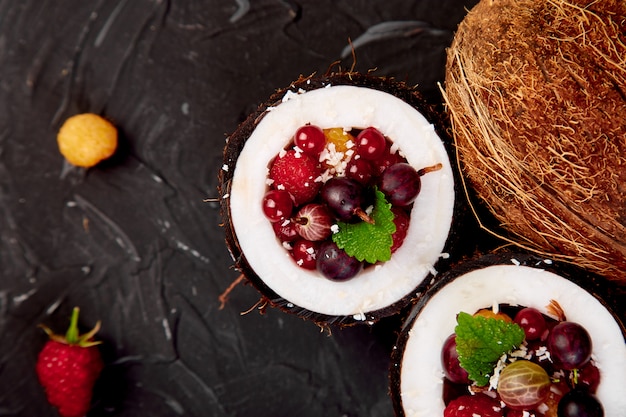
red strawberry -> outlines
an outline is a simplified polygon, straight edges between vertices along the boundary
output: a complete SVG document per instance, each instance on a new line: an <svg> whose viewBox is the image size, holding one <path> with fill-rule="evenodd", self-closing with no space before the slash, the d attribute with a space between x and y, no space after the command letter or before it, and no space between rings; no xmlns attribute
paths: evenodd
<svg viewBox="0 0 626 417"><path fill-rule="evenodd" d="M39 355L36 365L36 371L40 382L44 388L49 402L57 408L61 417L84 417L90 407L93 387L103 367L103 362L97 346L100 342L94 341L93 337L100 327L100 322L88 333L80 335L77 326L79 310L76 306L72 313L69 327L65 336L57 335L45 326L41 326L50 338L46 343Z"/></svg>
<svg viewBox="0 0 626 417"><path fill-rule="evenodd" d="M451 401L445 409L444 412L444 417L503 417L503 410L498 401L484 394L479 394L472 395L463 395Z"/></svg>
<svg viewBox="0 0 626 417"><path fill-rule="evenodd" d="M278 155L274 160L270 168L269 177L273 182L272 187L276 189L283 189L289 192L295 200L296 205L300 205L313 199L319 193L322 183L318 178L323 173L320 164L312 157L306 154L292 149Z"/></svg>

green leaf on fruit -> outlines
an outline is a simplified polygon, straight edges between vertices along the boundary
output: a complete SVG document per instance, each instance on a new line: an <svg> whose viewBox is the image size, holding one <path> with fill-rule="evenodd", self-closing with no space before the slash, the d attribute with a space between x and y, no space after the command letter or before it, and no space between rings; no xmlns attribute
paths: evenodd
<svg viewBox="0 0 626 417"><path fill-rule="evenodd" d="M393 243L392 236L396 229L393 212L383 193L375 188L375 202L370 216L374 224L363 221L356 223L352 223L338 222L339 231L332 236L332 240L349 255L361 261L365 261L371 264L388 261L391 257L391 247Z"/></svg>
<svg viewBox="0 0 626 417"><path fill-rule="evenodd" d="M519 347L523 341L525 336L524 331L518 324L498 319L471 315L461 311L457 316L457 324L455 328L456 338L456 347L460 364L468 373L470 379L476 382L479 387L487 385L497 363L501 356Z"/></svg>

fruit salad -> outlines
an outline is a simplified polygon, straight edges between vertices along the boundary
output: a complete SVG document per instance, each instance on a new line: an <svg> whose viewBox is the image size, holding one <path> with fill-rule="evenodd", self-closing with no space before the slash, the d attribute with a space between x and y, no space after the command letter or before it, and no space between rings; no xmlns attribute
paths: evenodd
<svg viewBox="0 0 626 417"><path fill-rule="evenodd" d="M580 324L567 320L555 300L547 309L555 313L556 319L533 307L499 305L492 309L482 309L472 315L462 312L458 313L456 330L444 342L441 353L442 365L444 372L444 417L457 417L488 414L503 417L541 416L556 417L573 417L583 415L590 417L600 417L604 415L603 408L595 395L602 374L592 358L593 345L589 332Z"/></svg>
<svg viewBox="0 0 626 417"><path fill-rule="evenodd" d="M590 278L578 269L534 256L504 253L490 254L466 261L441 276L416 304L404 324L392 353L390 390L397 417L539 417L618 416L626 409L626 328L604 299L586 289Z"/></svg>
<svg viewBox="0 0 626 417"><path fill-rule="evenodd" d="M352 73L300 79L271 97L242 123L227 141L220 177L221 205L228 247L238 270L276 307L320 323L372 323L382 317L394 314L428 285L438 272L459 255L455 247L463 216L456 216L461 202L455 198L455 179L444 129L414 89L390 79Z"/></svg>
<svg viewBox="0 0 626 417"><path fill-rule="evenodd" d="M375 127L345 129L336 127L323 129L315 125L305 124L297 129L290 144L272 160L268 174L268 190L262 200L263 212L272 225L277 237L299 267L318 271L328 279L341 281L353 278L365 267L389 260L394 252L402 245L409 225L411 208L421 189L421 175L443 168L441 163L417 170L407 162L399 149Z"/></svg>

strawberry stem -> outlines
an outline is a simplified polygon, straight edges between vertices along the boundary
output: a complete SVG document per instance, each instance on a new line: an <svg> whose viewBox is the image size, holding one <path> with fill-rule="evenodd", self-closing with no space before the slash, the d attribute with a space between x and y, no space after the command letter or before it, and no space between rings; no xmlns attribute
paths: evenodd
<svg viewBox="0 0 626 417"><path fill-rule="evenodd" d="M82 335L79 332L78 325L79 307L74 307L70 320L70 325L65 335L54 334L51 329L41 323L39 327L43 329L49 337L50 339L60 343L80 346L81 347L88 347L97 345L101 343L101 341L93 340L94 336L99 330L101 326L101 322L99 320L91 331Z"/></svg>
<svg viewBox="0 0 626 417"><path fill-rule="evenodd" d="M72 313L70 321L70 325L66 333L66 341L70 344L74 344L78 343L79 339L78 320L79 311L79 307L74 307Z"/></svg>

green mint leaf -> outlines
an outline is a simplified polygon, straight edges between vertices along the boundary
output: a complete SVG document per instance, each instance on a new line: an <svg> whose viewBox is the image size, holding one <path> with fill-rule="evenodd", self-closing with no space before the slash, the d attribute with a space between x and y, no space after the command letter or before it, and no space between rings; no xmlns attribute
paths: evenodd
<svg viewBox="0 0 626 417"><path fill-rule="evenodd" d="M522 328L517 324L498 319L479 316L473 316L464 312L457 314L457 324L455 328L456 338L456 347L460 364L468 373L471 380L475 381L478 386L483 386L487 385L492 374L495 366L502 355L516 349L523 341L525 336Z"/></svg>
<svg viewBox="0 0 626 417"><path fill-rule="evenodd" d="M388 203L383 193L375 189L375 193L376 197L373 210L370 216L374 221L374 225L364 221L356 223L348 223L338 222L339 231L331 236L334 242L349 255L354 257L360 261L365 261L372 264L381 261L388 261L391 257L391 247L393 243L392 236L396 229L395 223L393 221L394 215L391 211L391 204Z"/></svg>

